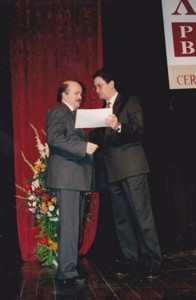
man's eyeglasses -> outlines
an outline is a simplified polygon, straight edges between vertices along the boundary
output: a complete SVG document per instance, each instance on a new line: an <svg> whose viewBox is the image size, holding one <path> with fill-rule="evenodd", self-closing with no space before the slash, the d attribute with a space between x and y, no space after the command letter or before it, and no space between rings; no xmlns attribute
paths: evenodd
<svg viewBox="0 0 196 300"><path fill-rule="evenodd" d="M94 87L95 90L100 89L102 89L105 84L106 86L106 83L104 83L100 84L102 83L98 84L95 86Z"/></svg>

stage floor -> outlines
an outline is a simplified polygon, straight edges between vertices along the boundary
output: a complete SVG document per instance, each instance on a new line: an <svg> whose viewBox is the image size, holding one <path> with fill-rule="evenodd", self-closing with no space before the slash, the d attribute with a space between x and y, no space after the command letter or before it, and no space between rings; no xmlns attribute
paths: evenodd
<svg viewBox="0 0 196 300"><path fill-rule="evenodd" d="M109 261L104 262L104 259L97 259L87 256L80 258L80 267L82 272L86 274L88 281L88 286L77 288L59 288L56 283L55 278L55 268L42 267L40 263L32 262L25 263L20 261L14 262L9 262L5 259L1 261L0 280L0 300L30 299L35 300L76 300L105 299L109 300L113 299L128 300L156 300L160 299L165 300L196 300L196 250L190 250L188 251L183 251L170 255L165 256L162 274L158 279L150 280L133 280L129 278L118 278L111 267Z"/></svg>

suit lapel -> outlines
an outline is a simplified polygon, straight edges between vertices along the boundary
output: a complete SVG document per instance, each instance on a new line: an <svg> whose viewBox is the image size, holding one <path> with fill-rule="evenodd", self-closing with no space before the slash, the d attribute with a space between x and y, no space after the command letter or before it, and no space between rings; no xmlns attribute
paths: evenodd
<svg viewBox="0 0 196 300"><path fill-rule="evenodd" d="M118 115L119 110L120 111L122 104L123 104L121 100L122 96L119 94L118 94L116 99L114 103L113 110L113 114Z"/></svg>
<svg viewBox="0 0 196 300"><path fill-rule="evenodd" d="M75 117L75 116L73 112L71 110L66 104L62 103L59 105L61 109L64 113L65 115L70 114L68 115L72 116L73 120Z"/></svg>
<svg viewBox="0 0 196 300"><path fill-rule="evenodd" d="M118 94L113 106L113 115L114 113L117 117L118 115L118 114L121 110L121 108L123 104L123 102L121 100L122 96L119 94ZM104 141L106 141L107 137L112 133L112 129L110 127L106 127L104 138Z"/></svg>
<svg viewBox="0 0 196 300"><path fill-rule="evenodd" d="M75 125L76 113L75 113L72 111L70 109L66 104L62 103L59 105L61 110L64 114L64 115L68 117L69 115L69 120L71 117L71 120L69 121L73 122L73 128L75 128ZM79 128L74 130L77 130L78 133L86 139L86 136L87 138L85 131L81 128Z"/></svg>

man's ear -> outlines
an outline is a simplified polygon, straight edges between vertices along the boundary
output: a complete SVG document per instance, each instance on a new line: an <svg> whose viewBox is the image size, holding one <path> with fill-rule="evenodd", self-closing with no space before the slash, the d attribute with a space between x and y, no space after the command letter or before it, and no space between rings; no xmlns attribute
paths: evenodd
<svg viewBox="0 0 196 300"><path fill-rule="evenodd" d="M112 89L115 85L114 86L114 81L112 79L109 83L109 84Z"/></svg>

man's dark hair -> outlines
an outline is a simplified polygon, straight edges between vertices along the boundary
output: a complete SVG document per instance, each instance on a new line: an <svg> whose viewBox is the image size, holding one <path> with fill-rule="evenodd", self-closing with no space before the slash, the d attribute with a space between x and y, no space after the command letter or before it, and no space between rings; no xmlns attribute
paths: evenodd
<svg viewBox="0 0 196 300"><path fill-rule="evenodd" d="M62 101L62 93L66 91L68 86L67 82L66 84L61 84L59 88L58 87L57 96L57 100L60 104Z"/></svg>
<svg viewBox="0 0 196 300"><path fill-rule="evenodd" d="M58 89L57 94L57 100L60 104L62 101L62 94L64 91L65 93L69 85L68 83L63 83L63 85L62 83ZM82 87L82 98L84 101L86 92L86 87L82 82L78 80L73 80L76 82Z"/></svg>
<svg viewBox="0 0 196 300"><path fill-rule="evenodd" d="M104 79L106 83L108 83L112 80L116 80L115 79L112 73L109 71L103 68L104 69L101 69L97 71L93 74L93 79L97 78L95 77L100 77Z"/></svg>

